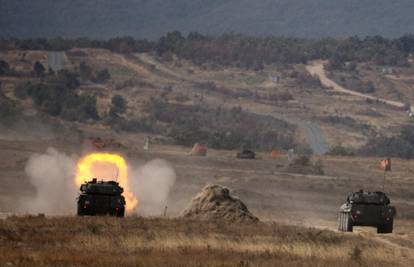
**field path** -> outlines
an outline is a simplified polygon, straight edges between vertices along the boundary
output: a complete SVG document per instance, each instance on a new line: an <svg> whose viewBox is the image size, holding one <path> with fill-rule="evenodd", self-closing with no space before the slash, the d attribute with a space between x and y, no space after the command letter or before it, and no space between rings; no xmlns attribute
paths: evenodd
<svg viewBox="0 0 414 267"><path fill-rule="evenodd" d="M405 104L401 102L390 100L388 100L361 93L351 90L345 88L334 81L327 77L326 72L324 68L325 61L313 61L312 63L306 66L306 70L313 76L318 76L322 84L323 85L335 91L345 93L351 95L356 96L375 101L377 101L396 107L400 108L404 108ZM411 112L414 112L414 108L411 106Z"/></svg>
<svg viewBox="0 0 414 267"><path fill-rule="evenodd" d="M64 61L65 53L63 52L48 52L48 67L54 71L59 71L63 69L64 67Z"/></svg>

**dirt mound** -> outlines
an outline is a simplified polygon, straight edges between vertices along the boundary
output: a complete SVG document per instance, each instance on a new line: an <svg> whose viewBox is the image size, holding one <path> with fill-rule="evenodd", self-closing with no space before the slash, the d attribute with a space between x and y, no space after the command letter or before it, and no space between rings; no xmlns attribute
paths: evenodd
<svg viewBox="0 0 414 267"><path fill-rule="evenodd" d="M259 222L258 218L251 213L249 211L244 203L239 199L231 196L229 189L226 188L219 185L208 185L192 200L191 204L183 213L183 217L207 220L222 220L232 222Z"/></svg>

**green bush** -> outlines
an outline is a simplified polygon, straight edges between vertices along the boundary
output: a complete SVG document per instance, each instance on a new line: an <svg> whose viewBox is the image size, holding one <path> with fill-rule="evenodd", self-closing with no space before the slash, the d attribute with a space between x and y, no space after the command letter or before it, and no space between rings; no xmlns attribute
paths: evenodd
<svg viewBox="0 0 414 267"><path fill-rule="evenodd" d="M112 97L111 102L111 107L109 113L110 116L112 117L116 117L120 115L120 114L124 114L127 108L127 102L123 97L119 95L116 95Z"/></svg>
<svg viewBox="0 0 414 267"><path fill-rule="evenodd" d="M97 71L94 76L93 81L97 83L104 83L108 81L111 77L110 73L109 73L108 69L102 69L104 70Z"/></svg>
<svg viewBox="0 0 414 267"><path fill-rule="evenodd" d="M201 142L212 148L223 149L240 149L241 147L255 149L268 149L277 148L288 149L296 146L292 137L295 128L284 121L275 119L271 117L256 115L243 111L241 107L236 107L229 109L221 107L213 109L203 106L191 106L180 104L173 104L155 99L153 99L145 105L145 111L151 115L155 120L165 125L163 133L170 138L177 144L187 146L191 146L197 142Z"/></svg>
<svg viewBox="0 0 414 267"><path fill-rule="evenodd" d="M28 83L21 87L24 89L16 89L15 94L22 96L26 93L31 97L35 105L42 111L52 116L59 116L66 120L75 121L82 121L95 120L99 119L98 113L96 107L96 96L86 95L78 95L75 91L76 87L79 86L78 76L74 73L66 71L61 71L55 76L49 77L44 81L36 83Z"/></svg>
<svg viewBox="0 0 414 267"><path fill-rule="evenodd" d="M359 150L359 154L371 156L392 157L397 157L410 159L414 158L414 126L410 125L402 128L399 134L395 136L389 137L382 136L378 137L374 137L369 139L366 145Z"/></svg>
<svg viewBox="0 0 414 267"><path fill-rule="evenodd" d="M0 122L3 123L7 124L11 122L20 114L20 110L16 105L15 103L8 99L3 95L2 95L0 91Z"/></svg>
<svg viewBox="0 0 414 267"><path fill-rule="evenodd" d="M0 75L5 75L9 73L10 72L10 68L9 64L5 61L4 60L0 60Z"/></svg>
<svg viewBox="0 0 414 267"><path fill-rule="evenodd" d="M355 153L352 149L346 148L341 145L338 145L333 147L329 150L328 155L339 156L354 156L355 154Z"/></svg>

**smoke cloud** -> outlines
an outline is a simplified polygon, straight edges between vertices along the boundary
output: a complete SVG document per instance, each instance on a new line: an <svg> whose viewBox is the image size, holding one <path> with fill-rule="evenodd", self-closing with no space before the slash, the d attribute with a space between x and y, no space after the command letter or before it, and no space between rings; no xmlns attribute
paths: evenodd
<svg viewBox="0 0 414 267"><path fill-rule="evenodd" d="M133 192L139 199L138 210L138 214L145 216L158 216L163 214L165 209L168 205L168 197L176 179L176 174L172 166L167 161L159 159L155 159L136 169L132 169L131 189Z"/></svg>
<svg viewBox="0 0 414 267"><path fill-rule="evenodd" d="M36 188L36 193L34 197L21 203L21 211L32 213L43 213L57 215L72 213L75 211L76 188L73 179L76 168L76 157L67 155L59 152L53 148L49 148L45 154L35 154L30 157L26 166L25 171L31 183Z"/></svg>
<svg viewBox="0 0 414 267"><path fill-rule="evenodd" d="M75 155L69 155L60 152L53 148L49 148L44 154L35 154L30 157L26 165L25 171L36 192L34 196L20 202L19 208L19 212L28 213L42 213L50 215L56 215L75 214L76 210L76 198L79 193L79 189L75 184L74 178L76 171L76 167L79 157ZM169 193L175 182L176 176L174 169L168 162L160 159L155 159L139 166L128 164L130 189L139 200L137 212L141 215L146 216L157 216L164 214L164 209L167 205ZM101 178L113 177L112 168L107 168L111 173ZM101 168L99 173L103 172L105 168Z"/></svg>

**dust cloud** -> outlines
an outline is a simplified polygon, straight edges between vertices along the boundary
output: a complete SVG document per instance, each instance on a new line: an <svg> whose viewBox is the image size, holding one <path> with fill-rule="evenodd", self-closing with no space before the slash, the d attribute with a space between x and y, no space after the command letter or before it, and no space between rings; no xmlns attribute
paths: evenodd
<svg viewBox="0 0 414 267"><path fill-rule="evenodd" d="M35 195L30 199L25 200L21 205L20 211L24 212L33 213L41 213L57 215L72 213L75 211L75 202L77 191L73 179L76 168L76 156L71 156L59 152L53 148L49 148L45 154L35 154L30 157L27 163L25 170L31 184L35 187L36 191Z"/></svg>
<svg viewBox="0 0 414 267"><path fill-rule="evenodd" d="M138 210L138 214L145 216L158 216L163 214L165 209L168 205L168 199L169 193L176 181L176 174L172 166L167 161L160 159L156 159L146 163L146 164L135 169L132 169L130 182L131 182L130 188L139 199Z"/></svg>
<svg viewBox="0 0 414 267"><path fill-rule="evenodd" d="M53 148L48 148L45 154L35 154L30 157L26 165L25 170L26 174L36 191L32 197L26 198L19 202L18 212L23 213L43 213L49 215L63 215L76 213L76 199L79 193L79 189L75 184L74 178L76 173L76 166L79 159L79 155L70 155L60 152ZM164 160L156 159L143 164L128 164L129 175L129 186L134 195L139 199L137 213L143 216L158 216L164 214L164 209L167 205L169 193L175 182L176 178L176 174L172 166ZM106 168L111 173L107 175L101 173L106 169L102 168L98 172L102 177L95 176L99 179L107 179L114 176L112 168Z"/></svg>

